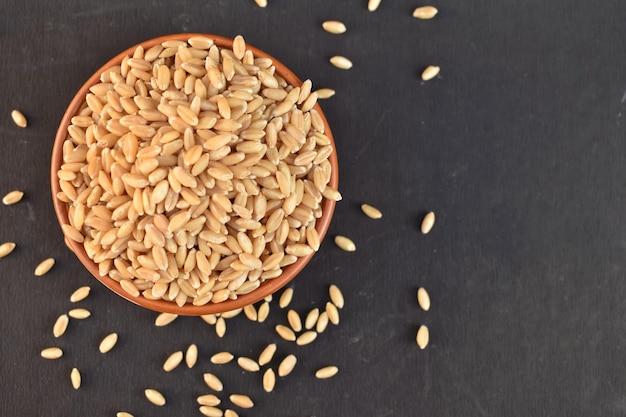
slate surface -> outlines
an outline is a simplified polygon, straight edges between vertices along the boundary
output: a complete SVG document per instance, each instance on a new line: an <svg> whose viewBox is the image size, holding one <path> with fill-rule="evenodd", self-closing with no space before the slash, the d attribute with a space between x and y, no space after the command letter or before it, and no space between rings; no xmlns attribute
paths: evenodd
<svg viewBox="0 0 626 417"><path fill-rule="evenodd" d="M120 410L139 416L199 415L194 397L210 391L202 381L202 372L213 371L225 381L224 403L229 393L248 393L257 404L253 410L238 410L241 416L607 416L626 414L626 316L624 275L626 244L625 199L626 25L626 3L619 1L433 1L441 12L432 22L412 19L413 8L424 3L405 0L384 0L378 12L368 13L364 0L272 1L265 10L246 0L9 2L0 1L0 195L17 188L27 192L23 203L0 209L0 241L16 241L18 249L0 262L0 414L18 416L113 416ZM287 319L274 300L269 321L259 325L240 317L229 320L226 337L218 340L212 328L198 318L180 318L165 329L152 325L156 314L125 302L95 281L66 249L51 204L48 173L53 138L65 107L84 80L117 52L150 37L179 32L199 32L245 36L248 42L275 56L315 86L336 88L338 95L322 103L335 135L340 163L340 186L344 199L337 208L329 235L346 234L357 243L357 253L343 253L327 238L318 255L295 282L294 308L302 313L327 301L327 285L337 282L347 295L340 326L330 328L311 346L299 347L278 340L272 326ZM277 360L292 352L300 357L296 370L269 395L261 391L261 374L245 374L232 364L216 368L207 357L222 349L253 358L272 341L278 342ZM92 295L80 305L93 311L90 319L72 322L66 335L55 341L50 330L57 316L73 307L68 294L81 285L92 285ZM193 342L199 345L201 357L196 368L162 372L164 358ZM163 391L169 404L161 409L146 402L142 391L149 386ZM320 23L328 18L345 21L349 31L340 37L323 32ZM105 356L96 351L100 339L113 330L121 336L117 347ZM419 234L419 218L430 209L437 212L437 224L429 236ZM415 331L422 322L431 328L431 344L424 352L416 348ZM419 285L428 288L432 299L431 312L421 312L414 297ZM318 382L312 373L328 363L341 368L336 378ZM344 72L329 65L328 58L338 53L352 59L355 68ZM385 215L379 222L368 219L357 208L364 201L379 207ZM46 277L31 274L38 262L52 255L58 263ZM12 125L9 114L14 107L23 110L31 124L25 131ZM38 353L52 344L64 348L64 358L45 362ZM440 77L424 84L418 76L431 63L442 66ZM68 377L73 366L83 371L83 387L74 392Z"/></svg>

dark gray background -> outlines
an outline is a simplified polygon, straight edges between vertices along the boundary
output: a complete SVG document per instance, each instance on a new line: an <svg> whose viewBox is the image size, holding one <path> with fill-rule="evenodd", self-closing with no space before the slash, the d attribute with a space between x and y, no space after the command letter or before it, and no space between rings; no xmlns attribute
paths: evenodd
<svg viewBox="0 0 626 417"><path fill-rule="evenodd" d="M16 241L17 251L0 261L0 414L16 416L113 416L122 409L139 416L199 415L194 397L207 392L201 373L211 370L223 378L227 392L249 393L258 405L240 416L589 416L626 415L626 283L625 163L626 147L626 2L617 0L523 1L504 0L432 1L441 11L433 21L416 21L410 14L420 1L384 0L376 13L368 13L365 0L273 0L262 10L250 0L108 1L0 1L0 195L17 188L27 192L23 203L0 209L0 241ZM296 280L294 305L301 313L327 302L327 285L336 282L345 291L346 303L340 326L329 328L312 346L300 347L277 340L272 326L287 319L274 301L269 321L261 326L240 317L228 321L226 338L217 339L212 328L197 318L181 318L166 328L153 327L155 314L125 302L94 280L65 247L52 209L48 173L52 142L65 107L88 76L119 51L150 37L188 31L245 36L248 42L279 58L302 78L311 78L315 86L336 88L338 95L322 103L337 141L342 196L329 235L344 234L356 241L357 253L343 253L328 238L312 262ZM269 395L260 390L261 374L243 374L234 364L216 368L207 357L221 349L253 357L270 341L279 341L278 358L293 351L301 359L295 371ZM50 331L56 317L72 307L68 295L80 285L92 285L92 296L81 304L94 314L87 321L72 321L66 335L55 341ZM202 355L196 368L165 373L160 369L167 354L196 342ZM97 351L99 340L111 330L120 333L119 345L106 356ZM160 388L169 401L163 409L149 404L142 395L146 387ZM320 23L328 18L345 21L349 32L338 37L324 32ZM431 328L431 344L424 352L416 348L415 331L422 322ZM437 212L437 224L429 236L419 234L420 217L428 210ZM432 297L431 312L421 312L414 297L417 287L425 285ZM51 255L59 261L49 275L38 278L31 273L38 262ZM67 352L60 361L46 361L38 356L41 348L59 344ZM311 373L327 363L340 366L336 378L318 382ZM330 66L328 58L337 53L351 58L355 68L345 72ZM379 207L385 215L379 222L366 218L357 207L364 201ZM9 115L13 107L23 110L31 124L25 131L14 126ZM430 64L441 65L441 76L424 84L418 74ZM74 365L83 372L83 387L74 392L68 375Z"/></svg>

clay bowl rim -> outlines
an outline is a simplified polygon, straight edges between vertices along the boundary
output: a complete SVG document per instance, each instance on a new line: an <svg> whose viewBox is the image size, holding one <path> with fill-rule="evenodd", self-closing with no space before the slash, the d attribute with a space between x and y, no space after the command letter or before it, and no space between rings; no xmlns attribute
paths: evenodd
<svg viewBox="0 0 626 417"><path fill-rule="evenodd" d="M219 303L209 303L200 307L189 303L180 308L174 301L150 300L140 295L135 297L125 292L117 281L107 276L100 276L96 263L87 256L84 246L67 238L73 252L92 275L108 288L121 297L138 305L151 310L182 315L195 316L220 313L237 309L259 301L276 292L293 280L312 258L315 252L305 257L299 258L295 263L284 268L282 273L279 277L266 281L253 291L234 300L229 300ZM57 193L61 191L57 172L62 163L62 146L68 135L67 129L73 116L78 112L90 87L99 82L100 74L105 70L120 63L126 54L132 56L134 50L141 45L145 50L167 40L186 40L195 36L211 38L218 47L232 48L233 39L217 35L198 33L183 33L163 36L141 42L121 52L96 71L81 87L71 101L61 121L55 137L51 161L51 185L53 204L60 225L69 224L67 204L57 198ZM246 43L246 48L252 51L255 57L266 57L272 59L277 73L291 85L300 86L303 82L282 63L270 55ZM324 123L325 135L329 137L334 152L328 157L332 167L332 172L329 185L337 190L338 184L338 166L335 143L331 130L323 111L317 102L314 108L318 111ZM326 234L333 216L336 201L324 198L322 202L322 215L316 222L316 228L322 240Z"/></svg>

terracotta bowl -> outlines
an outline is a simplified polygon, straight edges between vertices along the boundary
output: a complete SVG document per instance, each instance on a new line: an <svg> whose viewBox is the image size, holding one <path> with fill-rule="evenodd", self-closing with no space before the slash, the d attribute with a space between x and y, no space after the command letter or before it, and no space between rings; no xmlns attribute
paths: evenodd
<svg viewBox="0 0 626 417"><path fill-rule="evenodd" d="M91 274L107 287L120 296L141 306L155 311L173 313L181 315L199 315L212 314L229 311L254 303L277 291L291 281L306 265L314 254L300 258L293 264L285 267L279 277L265 281L257 289L234 300L229 300L219 303L211 303L201 306L195 306L189 303L181 307L172 301L146 299L141 295L134 297L123 290L118 282L107 276L101 276L96 263L88 257L82 244L67 238L74 253ZM62 119L55 138L51 163L51 185L54 207L60 225L69 224L67 204L56 197L60 190L59 180L57 172L62 164L62 146L68 135L67 129L71 122L71 118L76 115L83 104L90 87L99 82L100 74L108 68L120 64L126 55L132 55L136 47L140 45L146 50L155 45L168 40L187 40L193 36L203 36L211 38L218 47L232 48L233 39L207 34L173 34L145 41L120 53L95 72L82 86L69 105ZM295 74L284 65L266 53L247 44L247 49L252 50L255 57L264 57L271 58L278 74L291 85L299 86L303 83ZM335 200L322 199L322 216L316 222L316 228L321 239L325 235L331 221L335 206ZM332 173L329 185L336 189L338 185L338 169L336 153L334 151L329 158L332 168ZM316 103L315 108L319 113L324 123L326 135L330 138L331 145L335 150L335 145L330 128L320 106Z"/></svg>

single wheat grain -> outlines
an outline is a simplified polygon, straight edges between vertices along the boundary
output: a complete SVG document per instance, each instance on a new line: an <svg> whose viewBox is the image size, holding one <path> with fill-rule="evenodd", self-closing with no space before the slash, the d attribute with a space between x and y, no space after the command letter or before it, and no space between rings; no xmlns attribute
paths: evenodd
<svg viewBox="0 0 626 417"><path fill-rule="evenodd" d="M429 66L422 72L421 77L423 81L427 81L437 77L440 71L440 67L438 66L431 66L433 65Z"/></svg>
<svg viewBox="0 0 626 417"><path fill-rule="evenodd" d="M60 348L56 347L52 347L44 349L41 352L41 356L46 359L57 359L63 356L63 352Z"/></svg>
<svg viewBox="0 0 626 417"><path fill-rule="evenodd" d="M326 329L329 322L328 314L325 310L324 312L320 313L319 317L317 321L315 330L319 333L323 333Z"/></svg>
<svg viewBox="0 0 626 417"><path fill-rule="evenodd" d="M268 344L264 350L263 350L259 356L258 361L259 366L263 366L269 363L272 359L277 349L277 345L274 343L270 344Z"/></svg>
<svg viewBox="0 0 626 417"><path fill-rule="evenodd" d="M346 32L346 28L345 24L339 21L331 20L327 21L324 21L322 24L323 29L328 32L334 34L341 34Z"/></svg>
<svg viewBox="0 0 626 417"><path fill-rule="evenodd" d="M334 376L338 373L338 367L334 366L327 366L317 370L315 373L316 378L321 379L326 379L330 378Z"/></svg>
<svg viewBox="0 0 626 417"><path fill-rule="evenodd" d="M200 413L207 417L222 417L224 412L220 409L216 407L212 406L204 406L204 405L199 407L199 409Z"/></svg>
<svg viewBox="0 0 626 417"><path fill-rule="evenodd" d="M362 212L370 218L373 219L378 219L382 218L382 212L376 208L368 204L362 204L361 207Z"/></svg>
<svg viewBox="0 0 626 417"><path fill-rule="evenodd" d="M296 366L297 360L296 356L292 354L290 354L284 358L279 365L278 370L278 374L280 377L284 377L290 374Z"/></svg>
<svg viewBox="0 0 626 417"><path fill-rule="evenodd" d="M296 340L296 344L300 346L306 345L312 343L317 337L317 332L310 330L305 332L298 336Z"/></svg>
<svg viewBox="0 0 626 417"><path fill-rule="evenodd" d="M49 272L52 267L53 267L55 263L55 259L53 258L47 258L38 265L35 269L34 274L37 276L42 276Z"/></svg>
<svg viewBox="0 0 626 417"><path fill-rule="evenodd" d="M197 397L197 403L200 405L212 406L216 406L220 404L221 400L215 395L211 394L208 394Z"/></svg>
<svg viewBox="0 0 626 417"><path fill-rule="evenodd" d="M330 63L337 68L346 70L351 69L353 65L351 61L347 58L343 56L334 56L330 58Z"/></svg>
<svg viewBox="0 0 626 417"><path fill-rule="evenodd" d="M297 339L296 338L295 334L292 329L286 326L282 325L276 325L275 329L278 335L282 338L287 341L294 341Z"/></svg>
<svg viewBox="0 0 626 417"><path fill-rule="evenodd" d="M262 323L268 318L270 310L270 306L269 302L265 301L264 301L259 308L257 314L257 322Z"/></svg>
<svg viewBox="0 0 626 417"><path fill-rule="evenodd" d="M180 365L179 364L183 361L183 353L182 351L178 351L173 353L166 359L166 360L163 365L163 370L166 372L170 372Z"/></svg>
<svg viewBox="0 0 626 417"><path fill-rule="evenodd" d="M66 331L69 323L69 319L67 314L61 314L57 319L53 327L53 335L57 338L63 335Z"/></svg>
<svg viewBox="0 0 626 417"><path fill-rule="evenodd" d="M272 368L268 368L265 372L263 376L263 388L265 392L272 392L275 386L276 378L275 372Z"/></svg>
<svg viewBox="0 0 626 417"><path fill-rule="evenodd" d="M78 369L77 368L73 368L70 375L71 382L74 389L77 390L80 388L81 384L81 375Z"/></svg>
<svg viewBox="0 0 626 417"><path fill-rule="evenodd" d="M321 88L314 91L318 94L318 99L327 99L335 95L336 93L337 92L333 89L327 88Z"/></svg>
<svg viewBox="0 0 626 417"><path fill-rule="evenodd" d="M302 322L300 317L298 313L294 310L289 310L287 314L287 318L292 330L295 332L300 332L302 329Z"/></svg>
<svg viewBox="0 0 626 417"><path fill-rule="evenodd" d="M255 0L255 2L259 7L263 8L267 7L267 0Z"/></svg>
<svg viewBox="0 0 626 417"><path fill-rule="evenodd" d="M168 313L160 313L155 320L155 326L160 327L166 326L178 318L178 314Z"/></svg>
<svg viewBox="0 0 626 417"><path fill-rule="evenodd" d="M222 338L225 335L226 331L226 322L224 318L223 317L219 317L216 322L215 326L215 330L218 337Z"/></svg>
<svg viewBox="0 0 626 417"><path fill-rule="evenodd" d="M215 364L225 364L230 362L234 359L234 355L229 352L224 351L214 354L210 359L210 361Z"/></svg>
<svg viewBox="0 0 626 417"><path fill-rule="evenodd" d="M1 245L0 246L0 258L2 258L8 255L15 249L16 245L15 243L11 242L6 242Z"/></svg>
<svg viewBox="0 0 626 417"><path fill-rule="evenodd" d="M146 399L149 401L153 404L159 406L164 406L166 402L166 400L162 393L154 389L147 389L144 391Z"/></svg>
<svg viewBox="0 0 626 417"><path fill-rule="evenodd" d="M192 368L194 367L197 361L198 357L198 350L197 345L193 344L190 344L186 351L185 356L185 360L187 367L191 369Z"/></svg>
<svg viewBox="0 0 626 417"><path fill-rule="evenodd" d="M425 349L427 346L429 342L429 329L425 325L421 325L418 330L416 337L416 342L420 349Z"/></svg>
<svg viewBox="0 0 626 417"><path fill-rule="evenodd" d="M316 324L318 320L319 316L319 308L314 308L308 313L305 319L305 322L304 327L308 330L313 328Z"/></svg>
<svg viewBox="0 0 626 417"><path fill-rule="evenodd" d="M85 299L89 296L91 290L89 286L84 286L79 288L72 293L70 297L70 302L75 303L81 301Z"/></svg>
<svg viewBox="0 0 626 417"><path fill-rule="evenodd" d="M24 194L22 191L16 190L10 192L4 196L2 200L3 204L8 205L12 205L18 203L22 199Z"/></svg>
<svg viewBox="0 0 626 417"><path fill-rule="evenodd" d="M369 0L367 6L369 11L372 12L378 9L379 6L381 2L381 0Z"/></svg>
<svg viewBox="0 0 626 417"><path fill-rule="evenodd" d="M425 311L429 311L431 302L428 292L423 288L419 288L417 292L417 298L419 306Z"/></svg>
<svg viewBox="0 0 626 417"><path fill-rule="evenodd" d="M26 118L22 112L18 110L14 110L11 112L11 116L13 120L16 125L22 128L26 128L28 123Z"/></svg>
<svg viewBox="0 0 626 417"><path fill-rule="evenodd" d="M102 353L106 353L110 351L116 344L118 340L118 336L117 333L112 333L103 338L99 346L99 351Z"/></svg>
<svg viewBox="0 0 626 417"><path fill-rule="evenodd" d="M258 372L260 369L259 364L254 360L250 358L244 357L239 357L237 360L237 364L244 370L250 372Z"/></svg>
<svg viewBox="0 0 626 417"><path fill-rule="evenodd" d="M427 213L424 218L421 224L421 232L424 234L428 234L432 229L434 225L435 221L435 213L431 211L431 212Z"/></svg>
<svg viewBox="0 0 626 417"><path fill-rule="evenodd" d="M424 6L416 8L413 12L413 17L420 19L430 19L434 18L437 14L438 13L438 9L432 6Z"/></svg>
<svg viewBox="0 0 626 417"><path fill-rule="evenodd" d="M329 320L332 324L337 325L339 324L339 313L337 307L332 303L327 301L325 311L327 314Z"/></svg>
<svg viewBox="0 0 626 417"><path fill-rule="evenodd" d="M215 391L220 392L223 390L223 384L219 378L215 375L211 373L204 373L203 377L204 381L208 387Z"/></svg>
<svg viewBox="0 0 626 417"><path fill-rule="evenodd" d="M237 406L241 408L247 409L251 408L255 405L254 404L250 397L246 395L240 394L232 394L229 398L231 402L232 403Z"/></svg>
<svg viewBox="0 0 626 417"><path fill-rule="evenodd" d="M285 308L290 304L293 297L293 288L289 287L284 290L279 299L279 304L280 308Z"/></svg>
<svg viewBox="0 0 626 417"><path fill-rule="evenodd" d="M337 235L336 237L335 235L335 242L337 246L343 250L348 252L352 252L356 251L356 246L352 240L346 237L341 235Z"/></svg>
<svg viewBox="0 0 626 417"><path fill-rule="evenodd" d="M69 317L80 320L88 318L91 314L89 310L82 308L77 308L75 309L71 309L68 313Z"/></svg>
<svg viewBox="0 0 626 417"><path fill-rule="evenodd" d="M344 298L342 293L338 286L334 284L332 284L329 288L329 294L331 302L339 309L343 308L344 306Z"/></svg>

